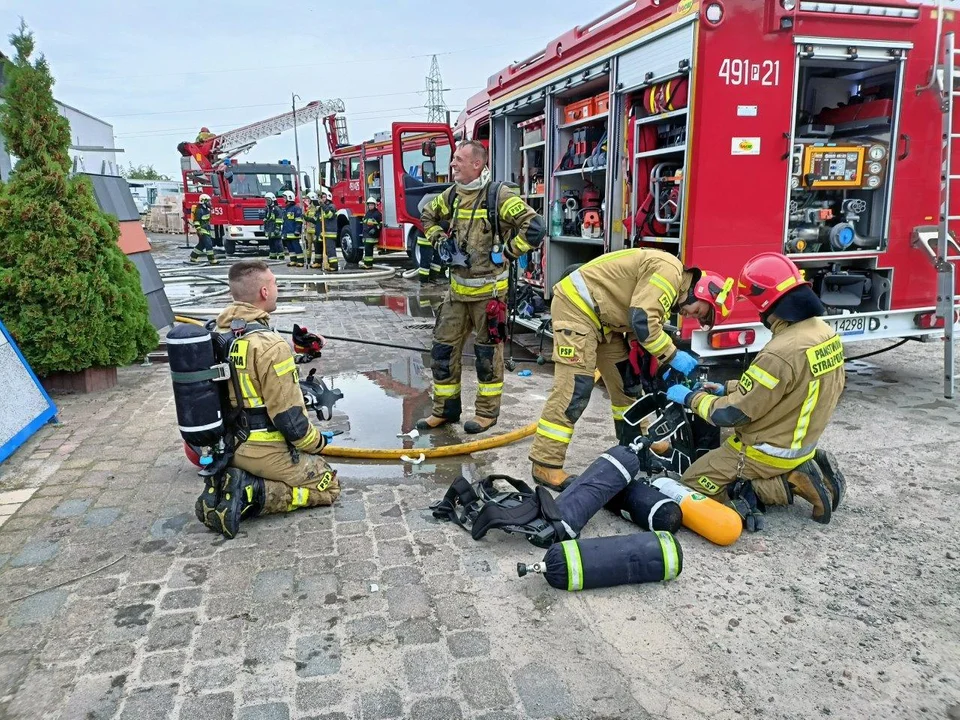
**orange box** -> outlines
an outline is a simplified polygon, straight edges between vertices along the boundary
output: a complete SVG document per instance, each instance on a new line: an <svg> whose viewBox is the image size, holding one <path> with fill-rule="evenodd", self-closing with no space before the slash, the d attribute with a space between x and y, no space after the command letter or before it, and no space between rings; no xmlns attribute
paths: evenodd
<svg viewBox="0 0 960 720"><path fill-rule="evenodd" d="M595 110L594 114L599 115L609 114L609 92L605 92L598 95L594 98L595 102Z"/></svg>
<svg viewBox="0 0 960 720"><path fill-rule="evenodd" d="M564 107L564 123L570 123L590 117L596 114L595 109L595 98L590 98L572 103Z"/></svg>

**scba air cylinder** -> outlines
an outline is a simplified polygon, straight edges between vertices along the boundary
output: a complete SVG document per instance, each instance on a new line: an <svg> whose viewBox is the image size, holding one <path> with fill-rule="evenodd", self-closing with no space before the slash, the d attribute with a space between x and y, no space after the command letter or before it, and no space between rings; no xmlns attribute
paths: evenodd
<svg viewBox="0 0 960 720"><path fill-rule="evenodd" d="M662 530L675 534L682 526L682 513L678 503L647 482L640 480L634 480L607 504L607 508L639 526L642 530Z"/></svg>
<svg viewBox="0 0 960 720"><path fill-rule="evenodd" d="M680 545L671 533L663 531L627 535L565 541L550 546L541 562L530 565L518 563L517 570L520 577L530 573L543 574L550 585L556 588L570 591L672 580L682 572L683 555Z"/></svg>
<svg viewBox="0 0 960 720"><path fill-rule="evenodd" d="M202 447L213 446L223 437L225 430L221 399L221 384L212 379L217 373L211 369L217 364L212 334L204 328L191 324L178 324L167 335L166 342L173 386L173 391L179 429L184 440L191 445Z"/></svg>

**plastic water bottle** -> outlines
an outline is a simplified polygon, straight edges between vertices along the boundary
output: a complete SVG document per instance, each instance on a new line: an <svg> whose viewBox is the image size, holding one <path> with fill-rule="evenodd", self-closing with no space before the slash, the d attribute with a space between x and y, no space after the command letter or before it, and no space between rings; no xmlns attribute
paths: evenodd
<svg viewBox="0 0 960 720"><path fill-rule="evenodd" d="M562 210L559 198L558 199L554 201L551 212L550 223L550 232L551 236L556 237L562 235Z"/></svg>

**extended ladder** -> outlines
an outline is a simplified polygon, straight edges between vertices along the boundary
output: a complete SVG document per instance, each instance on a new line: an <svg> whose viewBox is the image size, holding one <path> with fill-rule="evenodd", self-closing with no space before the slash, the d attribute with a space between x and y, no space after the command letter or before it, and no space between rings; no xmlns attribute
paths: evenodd
<svg viewBox="0 0 960 720"><path fill-rule="evenodd" d="M937 305L937 316L944 319L944 363L945 367L944 394L946 398L952 398L954 394L955 356L955 298L956 268L960 260L960 249L950 228L951 222L960 221L960 215L951 215L951 191L954 183L960 180L960 171L953 172L953 142L960 140L960 134L954 130L955 98L960 95L957 89L957 82L960 78L960 69L956 64L959 53L956 48L954 32L945 36L941 91L943 118L941 184L941 203L936 252L934 263L938 276Z"/></svg>

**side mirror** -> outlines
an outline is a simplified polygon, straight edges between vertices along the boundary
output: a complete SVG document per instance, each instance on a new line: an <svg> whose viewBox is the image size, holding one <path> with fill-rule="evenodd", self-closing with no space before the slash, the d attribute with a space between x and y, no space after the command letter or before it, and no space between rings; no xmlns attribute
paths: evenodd
<svg viewBox="0 0 960 720"><path fill-rule="evenodd" d="M304 173L302 176L303 180L303 186L307 191L311 190L311 182L310 178L308 174Z"/></svg>
<svg viewBox="0 0 960 720"><path fill-rule="evenodd" d="M425 157L432 158L436 157L436 142L433 140L422 142L422 153Z"/></svg>
<svg viewBox="0 0 960 720"><path fill-rule="evenodd" d="M424 183L435 183L437 180L436 169L436 165L434 161L424 161L421 165L421 178Z"/></svg>

